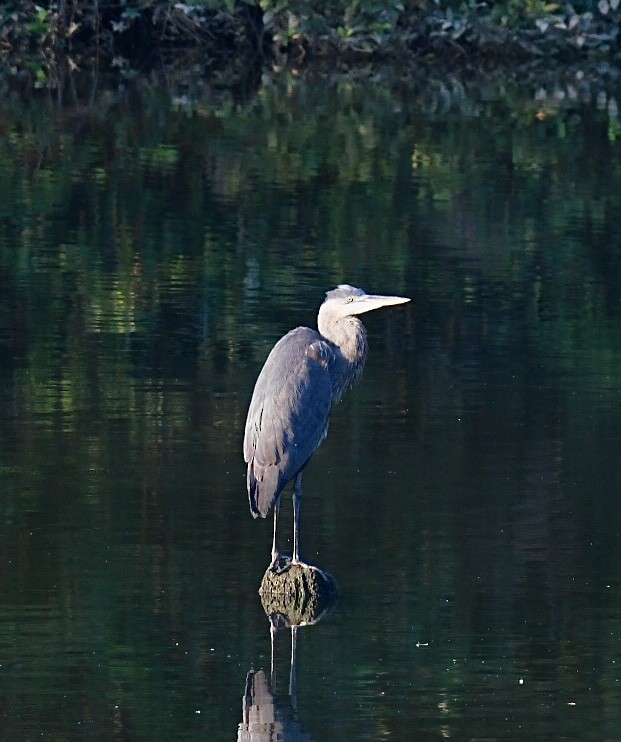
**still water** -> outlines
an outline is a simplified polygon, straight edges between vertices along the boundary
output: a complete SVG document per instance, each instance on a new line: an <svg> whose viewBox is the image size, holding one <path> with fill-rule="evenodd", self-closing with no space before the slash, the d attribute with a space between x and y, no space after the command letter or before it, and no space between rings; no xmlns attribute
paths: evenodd
<svg viewBox="0 0 621 742"><path fill-rule="evenodd" d="M287 628L275 635L273 696L282 732L311 740L522 739L619 740L621 727L621 144L616 92L577 73L569 81L547 87L466 86L446 81L411 90L397 84L277 79L241 101L224 92L192 97L144 82L102 93L27 97L7 92L0 106L0 734L5 740L246 740L242 705L249 670L270 672L270 630L256 590L270 557L271 523L250 518L241 448L246 409L257 373L274 342L293 325L312 325L325 290L346 281L374 292L412 296L412 304L368 316L370 355L362 380L333 413L330 433L305 473L300 553L334 574L342 596L331 615L296 632L294 699L289 696L290 638ZM291 505L288 496L281 510L282 539L290 544Z"/></svg>

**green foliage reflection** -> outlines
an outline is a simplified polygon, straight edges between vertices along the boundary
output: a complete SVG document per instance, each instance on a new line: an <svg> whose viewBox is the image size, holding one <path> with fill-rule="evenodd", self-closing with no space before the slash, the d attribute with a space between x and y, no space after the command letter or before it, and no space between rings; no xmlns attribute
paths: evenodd
<svg viewBox="0 0 621 742"><path fill-rule="evenodd" d="M343 405L339 455L351 455L368 424L382 460L397 459L386 443L393 426L401 432L402 461L421 474L420 493L441 496L467 471L483 496L514 476L524 458L536 482L569 476L578 457L613 438L621 381L621 218L618 207L621 166L614 96L560 94L431 80L423 87L285 78L243 105L228 96L175 101L143 81L127 91L102 94L95 105L63 108L48 100L7 99L0 118L0 397L0 480L8 493L2 503L5 530L3 643L13 667L22 662L40 672L35 681L16 672L4 706L12 708L31 692L44 699L38 712L63 733L90 718L111 730L117 707L132 706L139 736L170 740L174 730L192 728L186 714L196 686L222 688L221 668L238 685L240 668L233 661L217 665L209 648L234 654L225 608L248 623L246 598L257 586L210 583L215 563L234 554L250 584L256 569L256 545L237 538L247 519L240 446L247 400L257 369L277 336L293 325L312 322L323 291L342 280L415 298L399 332L389 318L370 327L375 348L368 360L378 384L363 384ZM405 490L397 504L358 503L356 518L338 498L324 497L316 509L347 544L365 537L400 566L384 576L400 593L428 591L434 627L470 619L451 614L439 595L459 593L459 578L478 571L485 546L470 560L435 538L461 525L459 507L440 525L424 509L404 523L413 493ZM500 574L484 597L507 604L512 542L485 574ZM516 518L515 552L525 561L533 551L528 518ZM548 516L549 490L527 486L528 511ZM215 699L209 720L230 732L235 715ZM564 503L551 513L559 517L573 539L579 519ZM381 643L384 627L379 617L370 633L371 651L390 653ZM465 662L442 676L451 689L464 686ZM373 684L373 654L357 667L357 682ZM568 629L553 610L541 641ZM62 692L77 687L91 705L61 703ZM488 508L490 531L504 520L503 502ZM477 656L467 634L456 640L461 657ZM370 710L383 721L388 712L377 692ZM378 400L395 414L390 421L376 414ZM388 477L384 468L372 485L383 493ZM58 680L59 695L45 695L50 676ZM179 700L164 692L185 682ZM472 449L493 461L486 471ZM576 545L561 565L568 575ZM410 632L410 615L393 616ZM477 429L482 409L489 428Z"/></svg>

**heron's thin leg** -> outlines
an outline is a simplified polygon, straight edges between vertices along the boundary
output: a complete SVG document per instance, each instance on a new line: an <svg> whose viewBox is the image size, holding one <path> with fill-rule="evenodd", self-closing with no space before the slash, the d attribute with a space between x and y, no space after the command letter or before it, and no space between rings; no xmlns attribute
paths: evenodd
<svg viewBox="0 0 621 742"><path fill-rule="evenodd" d="M274 649L276 633L277 629L274 620L270 619L270 642L271 646L270 661L270 676L272 688L273 690L275 687L275 683L276 679L275 674L275 649Z"/></svg>
<svg viewBox="0 0 621 742"><path fill-rule="evenodd" d="M277 519L279 507L279 502L277 502L273 509L274 515L273 528L273 532L272 559L272 565L276 565L279 558L279 554L277 546Z"/></svg>
<svg viewBox="0 0 621 742"><path fill-rule="evenodd" d="M291 705L294 711L297 711L297 683L296 660L297 632L298 627L292 624L291 629L291 650L290 667L289 690Z"/></svg>
<svg viewBox="0 0 621 742"><path fill-rule="evenodd" d="M300 472L295 479L293 491L293 514L294 518L293 543L293 548L292 563L296 564L300 562L299 557L299 531L300 509L300 504L302 484L302 475Z"/></svg>

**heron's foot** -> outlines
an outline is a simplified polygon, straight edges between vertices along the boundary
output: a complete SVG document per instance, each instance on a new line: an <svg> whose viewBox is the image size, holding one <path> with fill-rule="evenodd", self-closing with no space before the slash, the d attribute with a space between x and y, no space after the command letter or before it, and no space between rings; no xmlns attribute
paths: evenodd
<svg viewBox="0 0 621 742"><path fill-rule="evenodd" d="M330 581L332 578L325 572L318 567L285 554L276 554L273 558L271 563L268 569L273 573L278 575L286 573L294 566L299 566L300 568L313 571L319 574L324 581Z"/></svg>
<svg viewBox="0 0 621 742"><path fill-rule="evenodd" d="M272 557L272 561L268 569L272 572L276 574L282 574L288 571L291 567L292 563L292 558L286 555L276 554Z"/></svg>

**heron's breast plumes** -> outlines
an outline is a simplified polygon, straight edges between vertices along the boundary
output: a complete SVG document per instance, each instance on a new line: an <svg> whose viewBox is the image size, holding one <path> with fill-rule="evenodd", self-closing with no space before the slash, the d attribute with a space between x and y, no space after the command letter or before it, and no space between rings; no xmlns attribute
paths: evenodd
<svg viewBox="0 0 621 742"><path fill-rule="evenodd" d="M318 325L321 333L335 348L335 360L331 365L329 369L332 381L334 403L338 402L347 390L352 386L362 373L366 359L368 346L366 329L361 321L355 316L345 316L337 319L323 316L320 310Z"/></svg>

